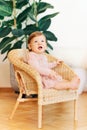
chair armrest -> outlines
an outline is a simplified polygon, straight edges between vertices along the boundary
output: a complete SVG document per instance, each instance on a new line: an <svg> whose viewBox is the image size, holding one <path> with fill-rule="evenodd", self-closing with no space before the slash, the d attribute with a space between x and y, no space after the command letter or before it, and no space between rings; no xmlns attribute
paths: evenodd
<svg viewBox="0 0 87 130"><path fill-rule="evenodd" d="M64 79L69 80L71 80L76 74L73 70L73 69L68 66L68 65L63 62L64 63L60 63L62 64L56 66L54 69L57 73L61 75Z"/></svg>

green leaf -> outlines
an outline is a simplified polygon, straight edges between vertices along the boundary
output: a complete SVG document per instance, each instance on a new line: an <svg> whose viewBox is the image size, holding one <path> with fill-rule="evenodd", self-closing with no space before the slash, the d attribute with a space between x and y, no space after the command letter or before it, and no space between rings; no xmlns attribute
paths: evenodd
<svg viewBox="0 0 87 130"><path fill-rule="evenodd" d="M52 51L53 49L52 45L47 42L47 45Z"/></svg>
<svg viewBox="0 0 87 130"><path fill-rule="evenodd" d="M18 29L22 29L22 22L20 23L18 23L17 26Z"/></svg>
<svg viewBox="0 0 87 130"><path fill-rule="evenodd" d="M0 15L0 20L4 19L4 17Z"/></svg>
<svg viewBox="0 0 87 130"><path fill-rule="evenodd" d="M47 50L44 51L48 54L49 54L49 51Z"/></svg>
<svg viewBox="0 0 87 130"><path fill-rule="evenodd" d="M14 20L12 18L11 20L7 20L7 21L4 20L2 24L2 27L7 26L8 27L9 26L10 27L14 25Z"/></svg>
<svg viewBox="0 0 87 130"><path fill-rule="evenodd" d="M13 31L12 29L12 33L15 37L19 37L23 35L24 35L24 31L21 29L14 29Z"/></svg>
<svg viewBox="0 0 87 130"><path fill-rule="evenodd" d="M51 14L45 16L40 19L40 21L44 22L45 21L54 17L58 14L60 13L58 12Z"/></svg>
<svg viewBox="0 0 87 130"><path fill-rule="evenodd" d="M9 50L10 50L11 44L8 44L8 45L4 47L5 48L1 50L1 54L3 54Z"/></svg>
<svg viewBox="0 0 87 130"><path fill-rule="evenodd" d="M57 37L51 32L49 31L45 31L42 33L46 36L47 40L53 41L57 41Z"/></svg>
<svg viewBox="0 0 87 130"><path fill-rule="evenodd" d="M12 50L13 49L17 49L22 47L23 41L20 40L16 42L11 49Z"/></svg>
<svg viewBox="0 0 87 130"><path fill-rule="evenodd" d="M4 37L10 33L11 32L11 28L7 27L2 27L4 28L0 28L0 38Z"/></svg>
<svg viewBox="0 0 87 130"><path fill-rule="evenodd" d="M25 35L29 35L35 31L40 31L40 29L39 28L34 25L36 24L29 24L31 25L27 25L25 29L24 27L24 31Z"/></svg>
<svg viewBox="0 0 87 130"><path fill-rule="evenodd" d="M28 4L28 0L17 0L16 4L16 8L20 9L26 5Z"/></svg>
<svg viewBox="0 0 87 130"><path fill-rule="evenodd" d="M50 4L45 2L41 2L37 4L37 14L41 13L45 11L49 8L55 8Z"/></svg>
<svg viewBox="0 0 87 130"><path fill-rule="evenodd" d="M3 16L11 16L12 14L13 9L12 4L12 2L8 1L6 1L0 0L0 15Z"/></svg>
<svg viewBox="0 0 87 130"><path fill-rule="evenodd" d="M34 13L29 12L28 15L32 21L36 22L36 19L34 15L32 14Z"/></svg>
<svg viewBox="0 0 87 130"><path fill-rule="evenodd" d="M4 62L7 58L7 53L3 60Z"/></svg>
<svg viewBox="0 0 87 130"><path fill-rule="evenodd" d="M39 27L41 31L46 31L49 27L51 23L51 19L49 19L43 22L41 19L38 23L38 27Z"/></svg>
<svg viewBox="0 0 87 130"><path fill-rule="evenodd" d="M31 7L30 5L30 11L28 13L29 18L33 21L36 22L36 15L38 15L33 13L37 13L33 11L35 11L34 6L33 4Z"/></svg>
<svg viewBox="0 0 87 130"><path fill-rule="evenodd" d="M14 37L5 37L5 39L4 37L0 43L0 51L2 49L12 41L16 38Z"/></svg>
<svg viewBox="0 0 87 130"><path fill-rule="evenodd" d="M23 11L17 16L17 24L18 24L24 21L25 20L26 20L29 10L30 12L30 7L27 8Z"/></svg>

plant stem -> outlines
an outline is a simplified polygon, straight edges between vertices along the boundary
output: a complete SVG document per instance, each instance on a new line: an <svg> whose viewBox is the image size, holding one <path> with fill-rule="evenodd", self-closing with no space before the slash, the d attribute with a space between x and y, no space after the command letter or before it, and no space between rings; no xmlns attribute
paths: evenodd
<svg viewBox="0 0 87 130"><path fill-rule="evenodd" d="M36 21L36 27L38 27L37 16L37 7L36 2L37 1L33 0L34 6L34 14Z"/></svg>
<svg viewBox="0 0 87 130"><path fill-rule="evenodd" d="M17 28L16 17L16 2L17 1L13 0L13 10L14 22L14 28L16 29Z"/></svg>
<svg viewBox="0 0 87 130"><path fill-rule="evenodd" d="M13 0L13 11L14 23L14 29L17 29L17 25L16 18L16 0ZM17 43L18 39L18 38L16 38L15 40Z"/></svg>

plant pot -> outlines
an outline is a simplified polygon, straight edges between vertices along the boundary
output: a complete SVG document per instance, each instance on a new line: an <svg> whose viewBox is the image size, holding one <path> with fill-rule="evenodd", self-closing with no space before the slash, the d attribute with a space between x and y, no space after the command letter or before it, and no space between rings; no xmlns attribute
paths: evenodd
<svg viewBox="0 0 87 130"><path fill-rule="evenodd" d="M15 74L14 69L12 64L10 64L10 80L11 86L15 92L19 92L18 84L16 78L15 79Z"/></svg>

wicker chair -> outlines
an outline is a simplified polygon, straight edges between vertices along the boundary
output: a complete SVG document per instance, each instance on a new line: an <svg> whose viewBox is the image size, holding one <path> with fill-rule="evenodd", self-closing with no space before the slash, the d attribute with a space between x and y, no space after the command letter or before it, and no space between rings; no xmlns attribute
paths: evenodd
<svg viewBox="0 0 87 130"><path fill-rule="evenodd" d="M33 101L37 100L38 102L38 128L42 128L42 106L45 105L57 103L62 102L69 101L73 100L74 102L74 121L78 120L77 119L77 110L76 112L77 106L77 102L78 94L77 90L64 90L48 89L44 89L40 86L42 86L41 78L38 72L31 66L27 64L23 61L24 57L27 52L27 49L14 49L8 53L8 58L10 62L11 63L13 64L15 72L15 75L19 86L20 93L17 99L17 101L10 117L11 120L17 108L19 103L21 102L35 100ZM75 74L71 68L64 63L61 64L54 68L55 71L62 75L64 79L71 80ZM29 95L33 93L34 94L38 94L38 97L36 98L22 98L22 95L25 94ZM49 54L46 54L47 57L49 62L55 60L57 59Z"/></svg>

